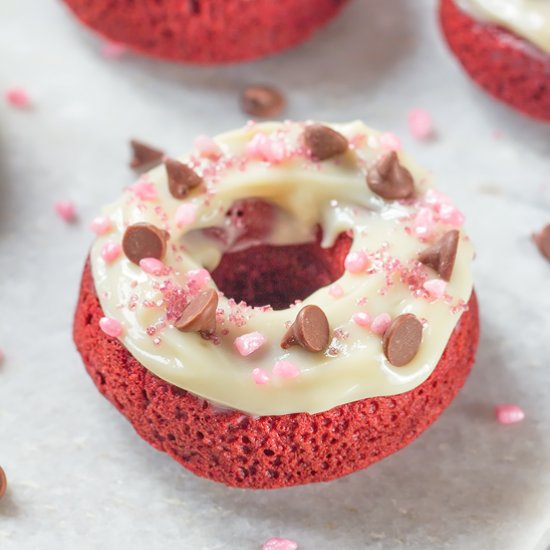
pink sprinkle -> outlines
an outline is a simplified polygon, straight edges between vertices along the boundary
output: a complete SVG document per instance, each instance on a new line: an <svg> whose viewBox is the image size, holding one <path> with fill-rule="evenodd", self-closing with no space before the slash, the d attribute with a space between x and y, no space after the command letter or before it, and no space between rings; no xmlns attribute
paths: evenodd
<svg viewBox="0 0 550 550"><path fill-rule="evenodd" d="M112 337L118 337L123 333L123 328L121 324L116 320L112 318L108 317L102 317L99 322L100 329L106 334Z"/></svg>
<svg viewBox="0 0 550 550"><path fill-rule="evenodd" d="M428 189L425 194L423 199L426 204L438 206L442 204L451 204L451 198L447 195L439 190L433 189Z"/></svg>
<svg viewBox="0 0 550 550"><path fill-rule="evenodd" d="M54 208L58 216L68 223L73 223L76 219L76 211L75 206L73 202L69 200L59 200L54 204Z"/></svg>
<svg viewBox="0 0 550 550"><path fill-rule="evenodd" d="M186 274L187 280L187 284L194 287L198 290L201 290L211 279L210 272L203 268L199 268L201 269L189 270Z"/></svg>
<svg viewBox="0 0 550 550"><path fill-rule="evenodd" d="M101 250L101 256L105 262L109 263L117 259L121 252L122 252L122 248L120 244L108 241L104 244Z"/></svg>
<svg viewBox="0 0 550 550"><path fill-rule="evenodd" d="M234 344L238 351L242 356L247 356L251 354L260 348L266 341L266 337L261 333L256 331L242 335L234 339Z"/></svg>
<svg viewBox="0 0 550 550"><path fill-rule="evenodd" d="M269 381L269 376L265 370L260 368L255 368L252 372L252 376L255 383L259 385L263 385L268 383Z"/></svg>
<svg viewBox="0 0 550 550"><path fill-rule="evenodd" d="M428 292L431 297L438 299L444 296L447 284L446 282L441 279L434 279L426 281L423 285L423 288Z"/></svg>
<svg viewBox="0 0 550 550"><path fill-rule="evenodd" d="M284 160L287 155L285 144L283 140L274 138L263 133L259 132L253 136L253 137L246 147L246 154L251 158L258 158L265 161L273 163L278 163Z"/></svg>
<svg viewBox="0 0 550 550"><path fill-rule="evenodd" d="M26 108L30 106L30 98L26 90L22 88L18 87L7 89L5 93L5 98L8 104L14 107L19 108Z"/></svg>
<svg viewBox="0 0 550 550"><path fill-rule="evenodd" d="M371 324L371 329L375 334L382 335L386 332L391 323L391 316L387 313L382 313L374 318Z"/></svg>
<svg viewBox="0 0 550 550"><path fill-rule="evenodd" d="M414 227L416 235L420 238L428 238L432 234L434 226L434 220L432 211L428 208L420 208L414 220Z"/></svg>
<svg viewBox="0 0 550 550"><path fill-rule="evenodd" d="M390 132L385 132L380 135L379 139L381 146L391 151L399 151L401 148L401 142L398 136Z"/></svg>
<svg viewBox="0 0 550 550"><path fill-rule="evenodd" d="M273 368L273 374L280 377L289 379L297 377L300 373L299 370L295 364L289 361L280 360L276 362Z"/></svg>
<svg viewBox="0 0 550 550"><path fill-rule="evenodd" d="M353 321L358 325L362 327L368 327L371 325L371 321L372 321L371 317L368 313L364 312L357 312L359 313L355 313L352 317Z"/></svg>
<svg viewBox="0 0 550 550"><path fill-rule="evenodd" d="M351 273L358 273L362 272L366 269L369 264L368 256L362 251L357 252L350 252L346 257L344 263L345 269Z"/></svg>
<svg viewBox="0 0 550 550"><path fill-rule="evenodd" d="M90 225L90 229L97 235L102 235L108 233L112 228L112 224L110 219L106 217L97 217L92 220Z"/></svg>
<svg viewBox="0 0 550 550"><path fill-rule="evenodd" d="M298 546L297 543L291 540L282 538L274 537L265 542L262 547L262 550L297 550Z"/></svg>
<svg viewBox="0 0 550 550"><path fill-rule="evenodd" d="M155 258L149 258L144 258L139 261L139 265L144 272L157 276L161 275L166 267L163 262Z"/></svg>
<svg viewBox="0 0 550 550"><path fill-rule="evenodd" d="M191 225L196 219L196 206L190 203L184 203L179 206L176 211L175 216L175 220L177 227L182 228L186 226Z"/></svg>
<svg viewBox="0 0 550 550"><path fill-rule="evenodd" d="M335 283L330 286L329 290L329 294L333 297L335 298L339 298L343 296L344 294L344 290L341 285L337 284L339 283Z"/></svg>
<svg viewBox="0 0 550 550"><path fill-rule="evenodd" d="M134 193L140 200L145 201L152 201L157 199L157 192L154 184L142 178L130 187Z"/></svg>
<svg viewBox="0 0 550 550"><path fill-rule="evenodd" d="M107 41L108 42L104 42L101 48L101 54L104 58L109 59L113 59L121 57L127 50L126 45L119 43Z"/></svg>
<svg viewBox="0 0 550 550"><path fill-rule="evenodd" d="M199 152L201 156L207 158L212 159L216 159L220 157L222 152L220 148L213 139L208 136L204 135L199 135L194 141L194 146Z"/></svg>
<svg viewBox="0 0 550 550"><path fill-rule="evenodd" d="M495 407L495 411L496 417L498 422L502 424L511 424L521 422L525 418L525 414L523 410L517 405L511 404L503 404Z"/></svg>
<svg viewBox="0 0 550 550"><path fill-rule="evenodd" d="M418 140L425 140L429 138L433 135L433 128L431 116L428 111L418 108L411 110L408 114L408 124L411 135Z"/></svg>
<svg viewBox="0 0 550 550"><path fill-rule="evenodd" d="M442 204L439 212L441 220L447 223L456 228L460 228L464 224L465 218L464 214L459 210L455 207L449 204Z"/></svg>

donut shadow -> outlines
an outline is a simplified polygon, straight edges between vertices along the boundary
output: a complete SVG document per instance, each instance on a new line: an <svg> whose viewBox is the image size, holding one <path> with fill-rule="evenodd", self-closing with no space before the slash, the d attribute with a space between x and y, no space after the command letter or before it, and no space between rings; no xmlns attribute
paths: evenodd
<svg viewBox="0 0 550 550"><path fill-rule="evenodd" d="M201 492L207 504L221 506L230 516L246 517L249 522L263 526L271 523L276 534L284 526L285 537L307 530L309 540L328 541L340 548L357 548L385 540L384 548L421 540L433 540L433 547L441 547L446 541L459 541L464 534L466 521L468 533L475 533L482 545L489 525L513 526L518 520L518 511L535 506L536 492L526 487L525 470L535 472L541 467L535 450L542 442L536 423L529 419L516 426L500 426L494 418L493 404L498 402L498 395L514 395L517 391L515 374L506 368L506 357L502 355L498 332L486 321L476 364L465 387L449 408L433 426L406 448L367 469L332 482L268 491L257 491L230 489L184 474L182 491ZM442 517L445 525L446 539L440 540ZM522 464L521 469L513 468L514 461ZM364 541L363 546L355 546L358 541ZM497 385L492 399L491 389ZM465 423L472 428L465 431ZM219 536L214 529L212 537Z"/></svg>
<svg viewBox="0 0 550 550"><path fill-rule="evenodd" d="M0 501L0 519L12 518L16 518L20 515L21 509L18 505L16 500L9 487L7 491Z"/></svg>
<svg viewBox="0 0 550 550"><path fill-rule="evenodd" d="M104 61L102 70L116 71L118 77L132 82L136 90L155 101L167 96L173 97L175 107L182 87L188 90L201 90L210 94L230 94L233 101L239 91L248 84L263 82L273 83L285 92L300 94L296 99L297 106L303 102L307 109L315 111L325 103L345 102L347 94L353 94L358 89L364 89L366 94L374 88L384 75L398 65L404 54L415 45L414 26L408 5L398 0L392 0L396 9L388 9L387 2L357 1L351 1L335 18L304 42L286 51L255 61L223 65L203 66L165 61L130 53L114 61ZM74 34L73 40L87 44L91 52L99 52L98 39L88 30L78 26L68 12L64 23L65 31ZM392 42L392 48L379 48L384 41ZM287 112L284 116L291 116L295 113Z"/></svg>

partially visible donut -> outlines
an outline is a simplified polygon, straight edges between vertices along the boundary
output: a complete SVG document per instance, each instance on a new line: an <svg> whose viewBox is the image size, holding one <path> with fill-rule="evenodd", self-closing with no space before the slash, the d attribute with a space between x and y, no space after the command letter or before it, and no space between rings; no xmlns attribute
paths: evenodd
<svg viewBox="0 0 550 550"><path fill-rule="evenodd" d="M124 44L139 52L158 58L204 64L243 61L263 57L288 48L306 39L319 27L335 16L347 0L164 0L157 1L149 0L132 1L127 0L64 0L81 22L109 40Z"/></svg>
<svg viewBox="0 0 550 550"><path fill-rule="evenodd" d="M493 23L480 20L457 5L457 0L440 0L440 20L443 33L450 48L463 67L473 80L492 96L523 113L535 119L546 122L550 121L550 53L542 49L529 40L508 29ZM550 20L545 24L550 27ZM546 31L550 36L550 29Z"/></svg>
<svg viewBox="0 0 550 550"><path fill-rule="evenodd" d="M166 160L164 165L139 178L94 224L98 234L83 275L74 328L74 340L96 385L132 423L140 435L199 475L237 487L272 488L332 479L366 466L406 445L434 421L461 388L474 360L478 338L479 322L471 275L473 248L461 228L464 218L447 197L431 187L429 176L393 146L396 142L358 122L342 125L285 122L254 125L204 142L187 158Z"/></svg>

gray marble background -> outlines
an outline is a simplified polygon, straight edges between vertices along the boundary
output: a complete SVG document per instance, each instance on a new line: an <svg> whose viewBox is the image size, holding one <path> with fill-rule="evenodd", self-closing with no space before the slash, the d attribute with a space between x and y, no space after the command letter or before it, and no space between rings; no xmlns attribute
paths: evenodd
<svg viewBox="0 0 550 550"><path fill-rule="evenodd" d="M550 330L550 268L530 242L530 234L550 220L550 128L526 119L491 101L468 82L446 50L436 25L435 0L355 0L342 15L311 41L287 53L248 65L219 68L183 67L130 56L106 62L99 54L99 42L75 23L55 0L0 0L0 89L19 84L31 92L35 108L21 112L0 104L0 344L7 356L0 370L0 461L9 476L10 492L0 503L0 546L1 550L56 549L257 549L270 536L285 536L299 541L300 549L469 549L542 550L550 525L550 368L548 361ZM128 137L145 138L174 154L182 154L199 132L211 134L243 124L246 120L237 107L237 95L243 84L272 82L288 93L287 117L335 120L363 119L373 126L401 134L405 147L433 170L442 189L451 194L467 215L467 227L477 247L476 284L482 311L483 332L477 364L462 393L434 427L403 451L362 472L331 483L269 492L234 490L195 477L138 439L126 421L100 396L86 374L71 342L71 321L82 265L92 236L86 227L103 203L113 200L134 177L126 166ZM415 142L406 131L406 113L415 106L431 111L439 134L431 144ZM525 422L503 427L494 420L493 405L503 402L517 402L527 411ZM68 227L53 214L52 202L69 197L78 205L80 223Z"/></svg>

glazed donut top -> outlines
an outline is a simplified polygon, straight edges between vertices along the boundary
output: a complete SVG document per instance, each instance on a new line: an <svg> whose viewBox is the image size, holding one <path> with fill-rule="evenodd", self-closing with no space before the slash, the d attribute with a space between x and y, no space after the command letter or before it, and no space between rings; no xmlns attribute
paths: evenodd
<svg viewBox="0 0 550 550"><path fill-rule="evenodd" d="M255 415L277 415L302 412L317 413L358 399L407 392L425 381L436 366L472 292L471 265L474 247L460 229L464 218L447 196L433 189L428 175L399 150L398 140L391 134L381 134L360 122L327 125L289 122L256 124L211 139L199 137L192 154L177 161L171 160L139 178L95 223L97 238L91 250L91 266L98 297L105 316L100 326L109 335L117 338L146 369L168 382L220 406ZM337 281L314 292L302 302L277 311L268 306L250 307L218 292L210 274L226 251L249 245L233 238L213 239L212 227L231 235L235 224L226 214L235 202L247 198L262 199L275 207L277 214L260 240L267 245L287 245L314 241L316 227L322 227L322 247L330 247L343 232L353 238L343 274Z"/></svg>
<svg viewBox="0 0 550 550"><path fill-rule="evenodd" d="M532 43L546 53L550 53L550 0L459 0L458 3L480 20L486 21L500 25Z"/></svg>

